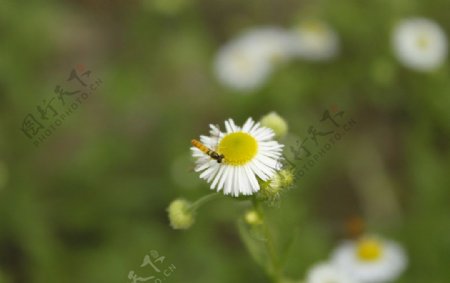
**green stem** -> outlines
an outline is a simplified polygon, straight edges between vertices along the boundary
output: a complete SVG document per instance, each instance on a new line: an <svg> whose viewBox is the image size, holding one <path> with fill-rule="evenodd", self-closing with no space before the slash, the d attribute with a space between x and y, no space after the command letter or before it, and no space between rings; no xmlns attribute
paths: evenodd
<svg viewBox="0 0 450 283"><path fill-rule="evenodd" d="M201 206L208 202L213 200L221 196L220 195L219 193L212 193L210 194L209 194L200 198L192 204L189 208L191 211L195 211Z"/></svg>
<svg viewBox="0 0 450 283"><path fill-rule="evenodd" d="M265 246L271 261L271 269L266 271L272 278L275 283L280 282L282 278L282 270L279 257L276 249L274 240L269 228L265 219L264 212L260 202L254 197L253 202L254 209L259 213L261 218L263 227L262 227L265 239Z"/></svg>

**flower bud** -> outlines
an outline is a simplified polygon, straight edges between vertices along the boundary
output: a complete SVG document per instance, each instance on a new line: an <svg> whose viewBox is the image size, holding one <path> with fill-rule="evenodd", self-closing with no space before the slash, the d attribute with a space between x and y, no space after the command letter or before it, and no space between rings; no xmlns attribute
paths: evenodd
<svg viewBox="0 0 450 283"><path fill-rule="evenodd" d="M286 121L280 116L275 112L271 112L260 119L260 122L262 126L267 127L273 130L277 139L281 139L282 138L287 134L288 130L288 126Z"/></svg>
<svg viewBox="0 0 450 283"><path fill-rule="evenodd" d="M281 192L289 188L293 185L295 177L293 171L289 169L284 169L276 173L272 179L266 182L261 183L261 189L259 192L259 198L265 200L272 205L279 199Z"/></svg>
<svg viewBox="0 0 450 283"><path fill-rule="evenodd" d="M277 181L279 182L281 187L286 188L288 188L292 186L295 180L295 178L293 170L287 169L282 169L284 170L280 170L277 175L276 175L279 180Z"/></svg>
<svg viewBox="0 0 450 283"><path fill-rule="evenodd" d="M247 224L252 225L259 225L263 223L261 217L257 211L253 210L250 210L246 212L244 218Z"/></svg>
<svg viewBox="0 0 450 283"><path fill-rule="evenodd" d="M191 227L195 220L195 216L193 212L190 208L191 204L187 201L182 199L179 199L172 201L167 210L170 223L173 229L187 229Z"/></svg>

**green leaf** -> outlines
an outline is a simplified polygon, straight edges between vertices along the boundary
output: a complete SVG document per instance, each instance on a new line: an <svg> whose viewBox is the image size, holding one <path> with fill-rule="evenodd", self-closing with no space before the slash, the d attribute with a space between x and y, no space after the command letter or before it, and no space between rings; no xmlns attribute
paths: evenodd
<svg viewBox="0 0 450 283"><path fill-rule="evenodd" d="M266 250L265 245L266 240L260 231L254 228L252 228L245 224L243 220L238 220L238 227L239 233L248 251L254 260L265 269L269 266L269 257Z"/></svg>
<svg viewBox="0 0 450 283"><path fill-rule="evenodd" d="M295 228L292 233L288 241L285 245L282 251L281 256L281 264L284 265L284 264L288 258L292 247L299 233L299 229L297 228Z"/></svg>

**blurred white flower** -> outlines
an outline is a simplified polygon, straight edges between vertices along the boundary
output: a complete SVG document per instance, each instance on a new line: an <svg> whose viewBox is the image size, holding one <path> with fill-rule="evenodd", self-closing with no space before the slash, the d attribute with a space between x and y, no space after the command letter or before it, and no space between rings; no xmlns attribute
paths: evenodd
<svg viewBox="0 0 450 283"><path fill-rule="evenodd" d="M392 37L392 42L395 54L401 63L410 68L421 71L430 71L439 67L446 60L447 54L447 38L445 33L439 25L429 19L421 18L412 18L401 21L395 28Z"/></svg>
<svg viewBox="0 0 450 283"><path fill-rule="evenodd" d="M231 88L239 90L250 90L258 88L264 83L271 72L271 66L269 62L258 56L253 52L252 47L245 44L240 44L232 43L223 47L218 54L215 61L215 71L217 76L221 83Z"/></svg>
<svg viewBox="0 0 450 283"><path fill-rule="evenodd" d="M271 63L275 64L283 61L288 59L292 56L290 52L291 38L289 32L281 28L275 27L260 27L249 30L236 40L249 46L253 46L253 50L258 56L263 58Z"/></svg>
<svg viewBox="0 0 450 283"><path fill-rule="evenodd" d="M281 167L279 161L283 146L273 139L275 135L271 129L261 126L250 118L244 123L243 128L236 126L232 118L225 122L226 132L222 133L216 126L210 125L211 129L210 136L200 136L201 143L195 140L191 143L195 146L191 148L197 164L195 171L201 172L200 177L211 184L211 189L219 191L223 190L225 195L239 196L240 195L251 195L260 190L260 186L257 180L267 181L271 179Z"/></svg>
<svg viewBox="0 0 450 283"><path fill-rule="evenodd" d="M327 263L321 263L312 267L308 272L306 280L306 283L358 283L351 278L343 271L339 269L331 264Z"/></svg>
<svg viewBox="0 0 450 283"><path fill-rule="evenodd" d="M336 56L339 50L339 38L336 32L327 24L321 21L313 20L308 20L300 23L292 29L291 44L291 51L293 55L307 60L316 61L321 61L330 59Z"/></svg>
<svg viewBox="0 0 450 283"><path fill-rule="evenodd" d="M261 86L267 79L276 63L286 60L289 56L288 50L289 44L289 36L284 30L273 27L259 28L250 30L231 42L222 47L216 56L215 63L215 71L218 78L223 84L231 88L239 90L252 90Z"/></svg>
<svg viewBox="0 0 450 283"><path fill-rule="evenodd" d="M356 241L349 241L345 242L334 251L331 262L349 274L357 280L363 283L375 283L386 282L394 280L405 270L407 263L407 258L402 247L393 241L386 240L373 236L365 236Z"/></svg>

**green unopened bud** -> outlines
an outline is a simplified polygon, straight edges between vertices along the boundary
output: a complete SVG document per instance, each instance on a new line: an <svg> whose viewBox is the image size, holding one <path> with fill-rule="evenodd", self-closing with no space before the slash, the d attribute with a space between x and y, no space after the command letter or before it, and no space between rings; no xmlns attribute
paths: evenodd
<svg viewBox="0 0 450 283"><path fill-rule="evenodd" d="M293 170L288 169L284 169L280 171L279 171L277 175L279 180L277 181L279 182L281 187L286 188L288 188L294 184L295 178Z"/></svg>
<svg viewBox="0 0 450 283"><path fill-rule="evenodd" d="M274 205L279 199L280 193L282 188L280 184L278 175L275 175L274 178L268 181L261 183L260 184L260 190L257 195L259 199L265 201L270 205Z"/></svg>
<svg viewBox="0 0 450 283"><path fill-rule="evenodd" d="M191 203L185 200L181 199L177 199L172 202L167 209L170 223L173 229L187 229L191 227L195 220L195 215L191 208Z"/></svg>
<svg viewBox="0 0 450 283"><path fill-rule="evenodd" d="M284 169L276 173L272 179L268 181L261 183L261 189L258 193L259 198L265 200L272 205L279 199L281 192L285 190L290 188L293 184L295 179L293 171L289 169Z"/></svg>
<svg viewBox="0 0 450 283"><path fill-rule="evenodd" d="M246 212L244 218L247 224L252 225L260 225L263 223L262 219L260 215L257 211L253 210L250 210Z"/></svg>
<svg viewBox="0 0 450 283"><path fill-rule="evenodd" d="M260 119L260 122L262 126L270 128L274 131L277 139L281 139L282 138L287 134L288 130L288 126L286 121L280 116L275 112L271 112Z"/></svg>

